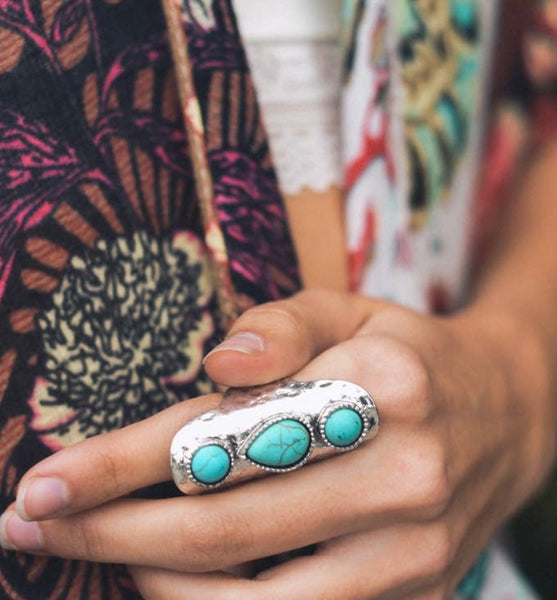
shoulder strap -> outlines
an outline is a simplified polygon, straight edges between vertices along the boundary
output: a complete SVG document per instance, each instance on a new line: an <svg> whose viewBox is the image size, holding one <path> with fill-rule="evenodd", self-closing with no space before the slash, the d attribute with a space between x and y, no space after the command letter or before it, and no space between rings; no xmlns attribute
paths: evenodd
<svg viewBox="0 0 557 600"><path fill-rule="evenodd" d="M175 71L194 176L196 193L200 207L205 233L205 243L209 253L221 318L221 324L226 332L238 314L229 268L229 262L224 237L214 205L214 190L205 141L205 133L198 96L196 92L185 32L182 24L184 7L179 0L163 0L163 6L167 22L169 39L175 67Z"/></svg>

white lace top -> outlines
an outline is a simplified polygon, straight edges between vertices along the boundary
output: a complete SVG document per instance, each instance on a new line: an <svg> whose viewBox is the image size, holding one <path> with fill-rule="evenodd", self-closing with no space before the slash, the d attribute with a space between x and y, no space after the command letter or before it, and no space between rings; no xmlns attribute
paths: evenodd
<svg viewBox="0 0 557 600"><path fill-rule="evenodd" d="M296 194L306 187L318 191L324 191L332 185L340 185L342 180L339 121L340 75L341 70L340 27L340 0L234 0L239 24L245 43L261 106L282 191L287 194Z"/></svg>

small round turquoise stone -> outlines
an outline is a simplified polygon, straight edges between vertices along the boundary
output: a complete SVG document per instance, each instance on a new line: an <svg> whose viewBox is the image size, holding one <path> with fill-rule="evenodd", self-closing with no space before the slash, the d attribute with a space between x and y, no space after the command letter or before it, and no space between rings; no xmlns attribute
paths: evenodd
<svg viewBox="0 0 557 600"><path fill-rule="evenodd" d="M286 468L294 465L304 459L310 447L311 441L310 433L303 423L292 419L283 419L269 426L258 435L249 447L246 453L249 459L258 464L274 468Z"/></svg>
<svg viewBox="0 0 557 600"><path fill-rule="evenodd" d="M227 451L219 445L214 444L204 446L198 449L194 454L191 461L191 471L196 480L202 484L211 485L219 483L227 476L230 471L231 465L231 460Z"/></svg>
<svg viewBox="0 0 557 600"><path fill-rule="evenodd" d="M346 447L355 443L362 433L364 426L362 418L358 412L349 408L341 408L336 410L327 418L324 429L327 440L333 445L339 447Z"/></svg>

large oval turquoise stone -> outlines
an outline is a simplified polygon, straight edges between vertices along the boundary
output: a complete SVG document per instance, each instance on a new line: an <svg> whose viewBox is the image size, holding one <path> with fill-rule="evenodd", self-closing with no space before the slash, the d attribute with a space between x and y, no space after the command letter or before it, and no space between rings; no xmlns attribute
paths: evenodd
<svg viewBox="0 0 557 600"><path fill-rule="evenodd" d="M246 453L248 458L254 462L261 465L274 468L284 468L292 466L304 459L310 447L311 439L309 431L301 422L291 419L284 419L269 426L258 435L249 447Z"/></svg>
<svg viewBox="0 0 557 600"><path fill-rule="evenodd" d="M196 480L207 485L212 485L220 482L227 476L230 471L231 465L231 460L227 451L219 445L214 444L204 446L197 450L192 457L191 466L191 471Z"/></svg>
<svg viewBox="0 0 557 600"><path fill-rule="evenodd" d="M333 445L339 447L346 447L352 445L359 438L362 433L364 425L362 418L358 412L349 408L340 408L335 411L327 418L324 429L327 440Z"/></svg>

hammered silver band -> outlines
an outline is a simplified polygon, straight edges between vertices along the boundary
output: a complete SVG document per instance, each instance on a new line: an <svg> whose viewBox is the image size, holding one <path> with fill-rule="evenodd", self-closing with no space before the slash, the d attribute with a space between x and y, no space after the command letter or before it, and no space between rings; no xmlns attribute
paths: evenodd
<svg viewBox="0 0 557 600"><path fill-rule="evenodd" d="M337 380L299 381L286 379L258 387L229 389L218 408L203 414L183 426L174 437L171 446L171 469L176 486L185 494L198 494L268 474L286 472L299 468L308 462L323 459L335 454L352 450L365 440L375 436L379 426L379 415L374 401L364 389L353 383Z"/></svg>

